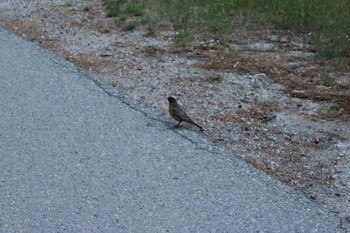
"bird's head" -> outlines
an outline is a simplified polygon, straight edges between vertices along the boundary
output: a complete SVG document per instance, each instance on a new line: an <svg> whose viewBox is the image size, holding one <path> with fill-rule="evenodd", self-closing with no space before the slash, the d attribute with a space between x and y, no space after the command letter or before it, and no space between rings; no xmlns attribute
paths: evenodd
<svg viewBox="0 0 350 233"><path fill-rule="evenodd" d="M170 102L168 103L176 103L176 99L175 98L170 96L171 97L169 97L166 99Z"/></svg>

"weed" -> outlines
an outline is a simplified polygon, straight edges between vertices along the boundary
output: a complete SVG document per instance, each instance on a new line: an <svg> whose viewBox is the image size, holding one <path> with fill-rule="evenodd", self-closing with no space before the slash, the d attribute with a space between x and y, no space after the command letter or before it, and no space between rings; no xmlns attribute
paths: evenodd
<svg viewBox="0 0 350 233"><path fill-rule="evenodd" d="M115 19L115 22L117 26L121 28L125 27L126 23L125 23L128 18L126 15L120 15L119 17Z"/></svg>
<svg viewBox="0 0 350 233"><path fill-rule="evenodd" d="M262 106L269 107L274 107L278 106L278 102L275 100L264 100L260 102Z"/></svg>
<svg viewBox="0 0 350 233"><path fill-rule="evenodd" d="M151 37L156 35L156 31L154 25L148 25L147 30L146 36L147 36Z"/></svg>
<svg viewBox="0 0 350 233"><path fill-rule="evenodd" d="M193 34L191 30L187 29L179 29L177 32L175 39L175 45L178 47L183 47L189 44L193 39Z"/></svg>
<svg viewBox="0 0 350 233"><path fill-rule="evenodd" d="M324 70L323 74L322 75L321 80L323 85L328 87L332 85L334 83L334 79L327 70Z"/></svg>
<svg viewBox="0 0 350 233"><path fill-rule="evenodd" d="M92 7L90 6L84 6L82 9L82 10L87 12L92 10Z"/></svg>
<svg viewBox="0 0 350 233"><path fill-rule="evenodd" d="M326 118L335 118L337 117L342 113L343 109L340 105L336 104L335 104L328 106L326 109L324 114Z"/></svg>
<svg viewBox="0 0 350 233"><path fill-rule="evenodd" d="M121 28L125 31L131 31L135 29L138 25L139 23L136 21L132 21L128 23Z"/></svg>
<svg viewBox="0 0 350 233"><path fill-rule="evenodd" d="M208 81L211 82L222 82L224 79L224 77L218 74L214 75L209 75L207 78Z"/></svg>
<svg viewBox="0 0 350 233"><path fill-rule="evenodd" d="M259 82L253 82L252 85L252 87L256 89L260 89L261 88L261 84L260 86Z"/></svg>
<svg viewBox="0 0 350 233"><path fill-rule="evenodd" d="M227 52L226 57L229 59L231 59L235 57L236 56L235 52L231 49Z"/></svg>
<svg viewBox="0 0 350 233"><path fill-rule="evenodd" d="M158 21L157 22L157 17L152 17L148 15L141 17L140 25L146 25L147 33L144 35L151 37L156 35L156 29Z"/></svg>
<svg viewBox="0 0 350 233"><path fill-rule="evenodd" d="M139 17L143 15L143 8L142 10L141 6L135 5L129 5L125 10L124 12L130 15L134 16Z"/></svg>
<svg viewBox="0 0 350 233"><path fill-rule="evenodd" d="M103 33L110 33L111 29L107 28L105 28L100 32Z"/></svg>
<svg viewBox="0 0 350 233"><path fill-rule="evenodd" d="M143 47L145 48L143 49L148 50L155 50L157 47L154 45L147 45Z"/></svg>
<svg viewBox="0 0 350 233"><path fill-rule="evenodd" d="M128 16L123 14L124 15L120 15L118 18L120 21L125 22L128 18Z"/></svg>
<svg viewBox="0 0 350 233"><path fill-rule="evenodd" d="M113 17L118 16L121 12L122 11L121 9L122 5L126 3L128 1L126 0L103 0L104 4L107 6L108 10L107 15L105 16L109 17Z"/></svg>

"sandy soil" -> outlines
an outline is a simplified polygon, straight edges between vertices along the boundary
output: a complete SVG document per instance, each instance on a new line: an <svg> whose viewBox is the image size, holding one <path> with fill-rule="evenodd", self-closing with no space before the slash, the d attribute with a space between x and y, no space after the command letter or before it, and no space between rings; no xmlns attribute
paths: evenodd
<svg viewBox="0 0 350 233"><path fill-rule="evenodd" d="M270 175L301 191L309 198L335 212L344 220L344 227L349 229L350 201L350 127L348 120L347 104L341 105L349 96L350 73L334 73L336 86L326 87L316 81L323 69L325 62L316 59L312 49L301 41L299 36L290 34L280 37L271 32L252 38L235 38L230 46L236 53L233 57L225 57L214 47L215 39L204 44L200 38L187 48L174 48L173 43L174 32L168 28L158 29L155 37L147 37L145 30L141 28L130 32L124 32L117 28L114 19L104 17L106 11L100 0L85 1L77 0L44 0L38 1L4 0L0 2L0 25L60 55L82 68L89 70L133 98L166 115L167 107L166 97L172 95L178 98L191 117L205 128L204 134L218 144L223 146L235 156L239 156ZM189 125L175 130L198 130ZM91 11L83 11L83 6L91 6ZM341 91L343 98L336 98ZM312 83L309 87L304 83Z"/></svg>

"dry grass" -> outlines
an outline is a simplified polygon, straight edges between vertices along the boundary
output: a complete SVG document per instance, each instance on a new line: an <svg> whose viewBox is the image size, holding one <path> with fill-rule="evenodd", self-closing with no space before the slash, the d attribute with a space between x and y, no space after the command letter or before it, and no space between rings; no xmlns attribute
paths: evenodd
<svg viewBox="0 0 350 233"><path fill-rule="evenodd" d="M275 82L286 86L286 92L293 96L300 98L318 101L326 101L333 104L339 105L341 111L330 118L324 115L320 115L320 117L325 117L330 120L339 119L348 121L350 118L350 84L340 84L335 82L328 85L324 85L322 80L323 68L326 64L326 60L311 58L294 58L275 53L267 53L262 56L258 54L247 55L245 54L237 55L233 58L221 57L222 51L215 51L215 53L201 53L209 62L199 67L210 70L229 70L241 74L264 74ZM334 71L337 67L332 67Z"/></svg>

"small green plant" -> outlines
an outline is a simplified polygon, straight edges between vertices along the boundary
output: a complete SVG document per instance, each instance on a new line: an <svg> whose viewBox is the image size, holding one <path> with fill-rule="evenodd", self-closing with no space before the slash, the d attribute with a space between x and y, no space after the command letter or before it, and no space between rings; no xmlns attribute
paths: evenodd
<svg viewBox="0 0 350 233"><path fill-rule="evenodd" d="M276 108L280 105L279 104L276 100L268 99L264 99L266 100L259 100L257 103L258 106L266 108Z"/></svg>
<svg viewBox="0 0 350 233"><path fill-rule="evenodd" d="M152 37L156 35L156 33L155 26L153 25L148 25L147 30L146 36Z"/></svg>
<svg viewBox="0 0 350 233"><path fill-rule="evenodd" d="M126 23L124 22L129 18L125 15L120 15L119 17L115 19L115 22L117 26L121 28L125 27Z"/></svg>
<svg viewBox="0 0 350 233"><path fill-rule="evenodd" d="M158 51L158 47L154 45L148 45L146 46L145 46L143 51L149 56L152 57L156 56Z"/></svg>
<svg viewBox="0 0 350 233"><path fill-rule="evenodd" d="M179 47L183 47L189 44L193 39L193 32L188 29L181 29L177 31L177 34L175 38L175 46Z"/></svg>
<svg viewBox="0 0 350 233"><path fill-rule="evenodd" d="M123 26L122 29L125 31L131 31L135 29L138 25L139 23L136 21L132 21L128 23Z"/></svg>
<svg viewBox="0 0 350 233"><path fill-rule="evenodd" d="M321 80L323 85L328 87L332 85L334 82L334 78L330 75L328 71L324 71L322 75L322 76Z"/></svg>
<svg viewBox="0 0 350 233"><path fill-rule="evenodd" d="M82 9L82 10L87 12L92 10L92 7L90 6L84 6Z"/></svg>
<svg viewBox="0 0 350 233"><path fill-rule="evenodd" d="M128 1L126 0L103 0L104 4L107 6L108 10L106 17L113 17L117 16L121 13L122 9L122 6Z"/></svg>
<svg viewBox="0 0 350 233"><path fill-rule="evenodd" d="M157 46L155 45L148 45L144 46L144 49L147 50L153 50L157 48Z"/></svg>
<svg viewBox="0 0 350 233"><path fill-rule="evenodd" d="M325 117L330 118L335 118L337 117L342 113L343 109L340 105L336 104L334 104L329 106L328 106L325 111Z"/></svg>
<svg viewBox="0 0 350 233"><path fill-rule="evenodd" d="M69 7L73 5L72 2L66 1L64 5L67 7Z"/></svg>
<svg viewBox="0 0 350 233"><path fill-rule="evenodd" d="M128 19L128 16L126 15L121 15L118 17L119 21L124 22Z"/></svg>
<svg viewBox="0 0 350 233"><path fill-rule="evenodd" d="M230 59L231 59L235 57L236 56L235 52L231 49L227 52L226 57Z"/></svg>
<svg viewBox="0 0 350 233"><path fill-rule="evenodd" d="M138 17L143 16L144 10L141 6L137 5L129 5L125 10L124 12L130 15Z"/></svg>
<svg viewBox="0 0 350 233"><path fill-rule="evenodd" d="M256 82L256 81L252 83L252 87L256 89L260 89L261 88L261 84L260 86L259 82Z"/></svg>
<svg viewBox="0 0 350 233"><path fill-rule="evenodd" d="M221 75L217 74L215 75L209 75L207 78L208 81L211 82L222 82L224 79L225 78Z"/></svg>
<svg viewBox="0 0 350 233"><path fill-rule="evenodd" d="M103 28L105 29L102 29L101 33L106 33L104 34L109 33L111 32L111 29L107 28Z"/></svg>

